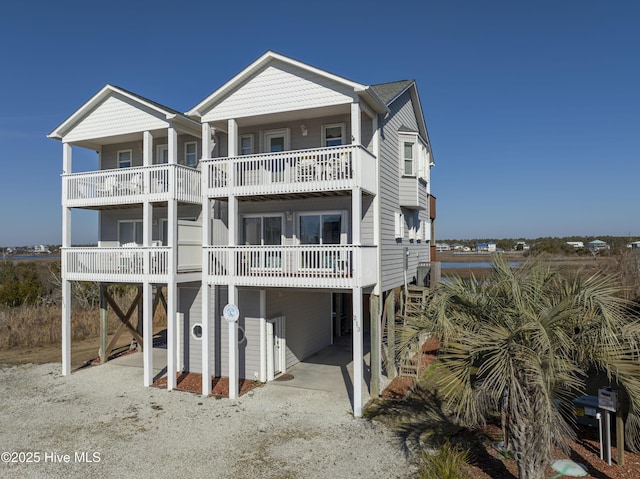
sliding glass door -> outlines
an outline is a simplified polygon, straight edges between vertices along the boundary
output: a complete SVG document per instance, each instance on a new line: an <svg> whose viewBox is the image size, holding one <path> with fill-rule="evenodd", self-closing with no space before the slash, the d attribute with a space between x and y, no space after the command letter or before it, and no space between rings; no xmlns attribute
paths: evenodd
<svg viewBox="0 0 640 479"><path fill-rule="evenodd" d="M243 236L245 245L266 246L274 246L282 244L282 216L251 216L243 218ZM262 248L250 252L249 255L250 268L264 268L277 269L281 267L281 252L276 248Z"/></svg>

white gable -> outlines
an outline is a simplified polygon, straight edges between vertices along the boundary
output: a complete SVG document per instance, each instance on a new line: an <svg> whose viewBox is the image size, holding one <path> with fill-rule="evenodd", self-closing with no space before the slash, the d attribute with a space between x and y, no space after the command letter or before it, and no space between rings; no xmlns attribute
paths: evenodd
<svg viewBox="0 0 640 479"><path fill-rule="evenodd" d="M210 107L201 117L204 122L298 110L340 104L351 103L355 94L353 88L311 71L305 70L281 61L272 61L268 66L257 73Z"/></svg>
<svg viewBox="0 0 640 479"><path fill-rule="evenodd" d="M168 124L166 120L158 117L159 114L138 104L134 104L127 98L118 94L112 94L88 113L64 134L64 141L71 142L86 140L157 129L167 128Z"/></svg>

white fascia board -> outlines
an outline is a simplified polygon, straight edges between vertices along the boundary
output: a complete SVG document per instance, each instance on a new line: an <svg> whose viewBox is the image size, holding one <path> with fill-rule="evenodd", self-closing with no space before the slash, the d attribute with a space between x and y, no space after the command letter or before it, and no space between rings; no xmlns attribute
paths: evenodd
<svg viewBox="0 0 640 479"><path fill-rule="evenodd" d="M205 108L219 98L235 88L238 84L268 63L277 60L324 77L352 88L356 92L365 92L373 98L372 92L368 86L351 81L339 76L271 51L267 52L199 103L185 114L191 117L201 117ZM376 94L375 96L380 104L384 105Z"/></svg>

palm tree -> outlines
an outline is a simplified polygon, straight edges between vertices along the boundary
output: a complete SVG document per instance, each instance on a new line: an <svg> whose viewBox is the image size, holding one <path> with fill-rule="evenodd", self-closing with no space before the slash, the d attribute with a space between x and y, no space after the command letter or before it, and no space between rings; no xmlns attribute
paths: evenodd
<svg viewBox="0 0 640 479"><path fill-rule="evenodd" d="M499 256L494 260L491 275L482 281L455 278L438 286L425 305L424 310L399 336L405 346L426 331L436 335L441 343L438 387L449 408L461 423L471 426L480 425L496 414L502 415L505 440L518 466L520 479L538 479L543 477L545 468L551 462L551 450L554 445L562 447L574 436L572 425L572 400L586 391L586 370L602 372L628 396L627 444L637 451L640 437L640 323L629 302L622 299L615 278L598 275L583 279L577 274L569 278L539 259L533 258L513 269L504 257Z"/></svg>

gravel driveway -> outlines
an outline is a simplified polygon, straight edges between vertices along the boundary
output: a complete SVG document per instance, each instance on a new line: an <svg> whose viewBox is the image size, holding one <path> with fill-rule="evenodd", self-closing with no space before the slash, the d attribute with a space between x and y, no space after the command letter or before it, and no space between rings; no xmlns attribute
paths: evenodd
<svg viewBox="0 0 640 479"><path fill-rule="evenodd" d="M205 398L189 393L142 387L142 369L108 364L79 371L68 377L61 377L59 364L0 366L0 449L2 453L1 478L110 478L114 477L161 478L165 477L260 478L403 478L411 476L411 469L396 440L382 425L353 417L348 399L339 394L268 384L236 400Z"/></svg>

